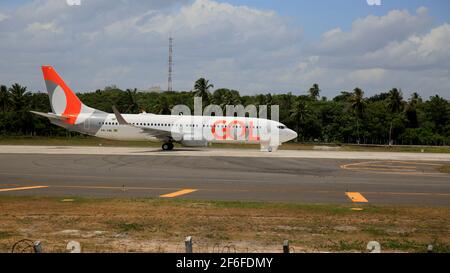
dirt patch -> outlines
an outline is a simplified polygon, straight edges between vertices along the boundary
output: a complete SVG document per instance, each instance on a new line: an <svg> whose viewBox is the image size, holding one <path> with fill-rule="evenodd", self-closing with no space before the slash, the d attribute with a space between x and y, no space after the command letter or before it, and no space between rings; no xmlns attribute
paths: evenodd
<svg viewBox="0 0 450 273"><path fill-rule="evenodd" d="M435 244L435 251L450 252L450 208L446 207L441 208L365 206L363 211L351 211L351 205L304 205L271 203L219 202L149 199L97 199L75 198L73 202L60 202L61 198L0 197L0 252L8 252L16 241L22 239L41 240L45 252L66 252L66 245L70 240L80 241L83 252L184 252L184 238L189 235L193 237L195 252L281 252L283 240L288 239L294 252L364 252L368 242L374 240L380 242L383 251L398 252L426 252L427 244Z"/></svg>

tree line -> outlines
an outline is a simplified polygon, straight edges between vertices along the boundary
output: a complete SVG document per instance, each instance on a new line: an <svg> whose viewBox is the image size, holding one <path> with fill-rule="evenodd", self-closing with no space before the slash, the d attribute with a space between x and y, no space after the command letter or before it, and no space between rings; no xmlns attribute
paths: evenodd
<svg viewBox="0 0 450 273"><path fill-rule="evenodd" d="M122 90L113 85L88 93L78 93L79 98L87 105L110 113L113 104L123 113L139 113L143 111L158 114L170 114L173 106L183 103L193 109L193 96L202 97L204 105L215 104L225 109L225 105L270 105L279 105L279 112L280 121L298 132L298 142L305 142L377 144L418 145L448 145L450 141L450 102L437 95L424 99L415 92L408 98L404 98L402 91L396 88L368 97L364 97L364 92L360 87L350 91L343 91L331 100L320 96L321 91L318 84L314 84L305 95L295 95L290 92L282 94L262 94L242 96L239 91L221 88L214 90L214 85L203 78L196 81L192 91L168 92L139 92L135 89ZM36 136L62 136L70 134L64 129L51 125L47 119L31 114L30 110L45 112L51 112L47 93L31 92L25 87L17 83L9 87L0 85L0 135L7 136L31 135Z"/></svg>

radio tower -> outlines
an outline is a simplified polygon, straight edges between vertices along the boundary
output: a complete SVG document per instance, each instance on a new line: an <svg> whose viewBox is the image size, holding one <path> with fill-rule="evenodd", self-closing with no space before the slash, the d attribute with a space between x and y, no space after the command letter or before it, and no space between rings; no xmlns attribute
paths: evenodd
<svg viewBox="0 0 450 273"><path fill-rule="evenodd" d="M167 91L173 91L172 79L173 67L173 39L171 36L169 39L169 55L168 66L169 64L168 73L168 86Z"/></svg>

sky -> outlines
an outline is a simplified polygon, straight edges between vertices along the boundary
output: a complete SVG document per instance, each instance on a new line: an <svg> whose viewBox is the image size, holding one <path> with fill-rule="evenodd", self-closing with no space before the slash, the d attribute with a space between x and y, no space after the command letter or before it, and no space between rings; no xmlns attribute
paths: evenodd
<svg viewBox="0 0 450 273"><path fill-rule="evenodd" d="M174 90L191 90L196 79L204 76L218 88L237 89L243 94L291 92L304 95L312 84L319 83L323 96L331 98L343 91L349 91L357 87L363 88L367 97L396 87L402 89L405 97L416 91L425 98L437 94L450 100L450 0L381 0L381 5L369 5L367 0L247 0L80 0L81 5L68 5L66 0L17 0L0 2L0 83L9 85L17 82L27 86L30 91L44 91L45 87L39 66L45 64L52 65L72 88L79 92L93 91L113 84L121 88L137 88L143 90L155 86L167 89L168 37L174 37Z"/></svg>

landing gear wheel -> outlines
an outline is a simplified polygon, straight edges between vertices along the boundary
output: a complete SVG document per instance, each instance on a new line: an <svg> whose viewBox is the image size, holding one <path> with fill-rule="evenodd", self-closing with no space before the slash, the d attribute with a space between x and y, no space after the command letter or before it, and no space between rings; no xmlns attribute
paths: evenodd
<svg viewBox="0 0 450 273"><path fill-rule="evenodd" d="M174 146L172 143L165 143L162 145L162 149L165 151L168 151L173 150Z"/></svg>

